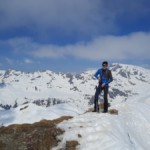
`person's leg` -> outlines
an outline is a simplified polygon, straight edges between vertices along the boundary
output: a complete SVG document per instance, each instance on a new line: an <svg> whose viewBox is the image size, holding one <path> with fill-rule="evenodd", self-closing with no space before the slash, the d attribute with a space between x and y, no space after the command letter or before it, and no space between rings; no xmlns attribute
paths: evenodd
<svg viewBox="0 0 150 150"><path fill-rule="evenodd" d="M98 99L101 92L101 86L98 86L96 89L94 103L94 111L97 112L99 111L98 103Z"/></svg>
<svg viewBox="0 0 150 150"><path fill-rule="evenodd" d="M108 95L108 86L105 86L104 89L104 112L108 112L108 97L107 99Z"/></svg>

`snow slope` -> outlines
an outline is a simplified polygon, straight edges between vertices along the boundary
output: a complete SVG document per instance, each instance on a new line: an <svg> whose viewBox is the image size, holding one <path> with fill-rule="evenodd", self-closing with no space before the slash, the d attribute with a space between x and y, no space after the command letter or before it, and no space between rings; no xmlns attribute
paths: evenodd
<svg viewBox="0 0 150 150"><path fill-rule="evenodd" d="M37 122L43 119L54 120L52 119L58 118L62 116L76 116L84 113L84 110L82 110L73 106L69 104L60 104L46 108L45 107L41 107L31 103L29 103L20 106L14 109L6 110L0 110L0 125L2 125L6 126L11 124L15 124L32 123Z"/></svg>
<svg viewBox="0 0 150 150"><path fill-rule="evenodd" d="M97 83L97 81L92 77L96 70L90 70L77 75L56 73L49 71L30 73L26 73L12 70L8 71L0 71L0 114L0 125L7 125L17 123L31 123L45 119L53 119L65 115L74 116L74 118L67 121L61 122L58 126L66 131L63 136L59 137L61 141L58 146L53 150L57 150L60 148L64 148L66 141L75 140L79 141L78 149L83 150L111 150L109 149L118 150L149 150L150 144L150 92L150 70L135 66L119 64L113 64L110 68L113 74L114 80L111 84L109 95L109 100L111 103L111 108L119 109L119 115L115 115L99 113L84 113L89 107L93 107L92 98L94 94L94 88ZM6 108L11 108L7 110Z"/></svg>
<svg viewBox="0 0 150 150"><path fill-rule="evenodd" d="M64 146L65 142L71 140L77 140L79 143L78 149L83 150L112 150L110 149L117 150L149 150L150 148L150 104L150 94L146 94L146 95L140 97L136 97L133 99L128 100L128 101L114 106L114 108L118 109L119 111L119 115L101 114L103 113L97 114L99 113L88 113L74 117L74 118L68 121L65 121L57 126L65 130L64 136L59 136L60 140L62 140L58 147L57 147L52 150L56 150ZM148 92L149 90L145 91Z"/></svg>
<svg viewBox="0 0 150 150"><path fill-rule="evenodd" d="M130 98L126 101L121 102L110 107L119 110L119 115L115 115L99 113L94 113L90 112L86 113L82 113L86 110L80 110L74 106L67 104L61 104L53 106L47 108L38 106L31 103L25 104L14 109L6 110L0 110L0 123L6 125L17 123L32 123L38 121L42 119L53 119L63 115L71 115L75 117L67 121L61 122L58 126L66 131L63 136L58 137L61 141L58 146L52 150L57 150L60 148L64 148L66 141L77 140L80 144L77 148L80 150L112 150L110 149L117 150L149 150L150 144L149 140L150 138L150 96L149 89L142 88L143 94L139 95L134 95L136 96Z"/></svg>

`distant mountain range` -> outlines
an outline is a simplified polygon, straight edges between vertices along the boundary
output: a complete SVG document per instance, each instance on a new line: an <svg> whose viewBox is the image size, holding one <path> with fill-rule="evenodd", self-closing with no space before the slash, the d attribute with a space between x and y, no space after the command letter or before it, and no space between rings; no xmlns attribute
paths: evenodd
<svg viewBox="0 0 150 150"><path fill-rule="evenodd" d="M97 70L90 70L83 72L79 74L63 73L56 73L50 70L34 72L35 73L29 73L13 70L0 70L0 107L6 109L14 108L21 105L25 103L34 103L40 106L46 106L46 107L62 103L70 103L75 105L81 108L87 108L93 104L93 98L95 91L95 87L98 83L96 79L94 78L94 74ZM109 95L109 100L112 104L117 102L126 101L130 96L137 95L143 92L142 88L150 88L150 70L140 67L131 65L119 64L113 64L109 67L112 72L113 77L114 81L110 84Z"/></svg>

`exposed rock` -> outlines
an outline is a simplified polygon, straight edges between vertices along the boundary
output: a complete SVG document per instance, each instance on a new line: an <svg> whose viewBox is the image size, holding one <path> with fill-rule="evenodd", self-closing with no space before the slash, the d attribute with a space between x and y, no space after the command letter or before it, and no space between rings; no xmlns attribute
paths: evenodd
<svg viewBox="0 0 150 150"><path fill-rule="evenodd" d="M33 103L39 106L46 106L47 107L58 104L67 103L67 101L59 99L53 98L49 98L47 99L43 99L39 100L41 99L37 100L34 100Z"/></svg>
<svg viewBox="0 0 150 150"><path fill-rule="evenodd" d="M136 84L130 81L127 81L132 85L136 85Z"/></svg>
<svg viewBox="0 0 150 150"><path fill-rule="evenodd" d="M71 87L70 90L77 91L81 92L80 91L75 85L72 89Z"/></svg>
<svg viewBox="0 0 150 150"><path fill-rule="evenodd" d="M24 106L26 107L20 108L20 112L21 111L25 109L29 107L28 106Z"/></svg>
<svg viewBox="0 0 150 150"><path fill-rule="evenodd" d="M69 77L69 81L67 81L71 84L73 84L73 75L71 73L67 73L66 76L68 79Z"/></svg>
<svg viewBox="0 0 150 150"><path fill-rule="evenodd" d="M82 137L81 134L78 134L78 137L81 138Z"/></svg>
<svg viewBox="0 0 150 150"><path fill-rule="evenodd" d="M142 78L135 77L136 79L143 82L148 82L145 80L141 77Z"/></svg>
<svg viewBox="0 0 150 150"><path fill-rule="evenodd" d="M12 75L9 74L11 74L11 70L6 70L6 71L4 75L3 79L8 78Z"/></svg>
<svg viewBox="0 0 150 150"><path fill-rule="evenodd" d="M80 74L76 74L75 77L77 80L84 80L84 77Z"/></svg>
<svg viewBox="0 0 150 150"><path fill-rule="evenodd" d="M23 105L28 104L30 102L27 101L22 104ZM27 99L26 96L25 99Z"/></svg>
<svg viewBox="0 0 150 150"><path fill-rule="evenodd" d="M6 105L0 104L0 107L6 109L4 110L9 110L12 106L11 105L7 105L6 103Z"/></svg>
<svg viewBox="0 0 150 150"><path fill-rule="evenodd" d="M127 73L126 74L125 70L120 70L118 74L120 74L122 77L127 78L128 78Z"/></svg>
<svg viewBox="0 0 150 150"><path fill-rule="evenodd" d="M88 104L89 105L93 105L94 104L94 100L95 96L92 96L86 99L89 99Z"/></svg>
<svg viewBox="0 0 150 150"><path fill-rule="evenodd" d="M134 71L133 73L134 75L138 75L138 71Z"/></svg>
<svg viewBox="0 0 150 150"><path fill-rule="evenodd" d="M118 95L121 96L128 97L128 93L122 92L121 90L114 88L111 89L113 90L109 92L109 96L110 98L114 98Z"/></svg>
<svg viewBox="0 0 150 150"><path fill-rule="evenodd" d="M18 104L16 100L15 103L13 107L14 108L18 107Z"/></svg>
<svg viewBox="0 0 150 150"><path fill-rule="evenodd" d="M114 71L118 71L116 70L123 67L122 66L118 64L113 65L109 66L113 68L110 70Z"/></svg>
<svg viewBox="0 0 150 150"><path fill-rule="evenodd" d="M6 85L4 81L2 79L2 82L0 84L0 88L2 88L6 87Z"/></svg>

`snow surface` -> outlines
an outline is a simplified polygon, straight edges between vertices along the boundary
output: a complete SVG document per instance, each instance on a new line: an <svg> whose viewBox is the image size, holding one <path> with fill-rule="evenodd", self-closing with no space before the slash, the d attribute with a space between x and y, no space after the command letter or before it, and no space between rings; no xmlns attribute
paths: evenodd
<svg viewBox="0 0 150 150"><path fill-rule="evenodd" d="M80 74L76 75L57 73L50 71L30 73L26 73L12 70L8 71L0 71L0 104L5 105L14 105L17 101L18 107L7 110L0 107L0 125L6 126L12 124L32 123L44 119L54 119L63 116L74 116L74 118L67 121L61 122L58 126L66 131L63 136L58 137L62 140L54 150L57 150L65 146L66 141L75 140L79 141L78 149L83 150L150 150L150 83L150 70L135 66L119 64L113 64L110 68L113 74L114 80L111 84L110 91L115 97L109 97L111 104L111 108L119 109L119 115L115 115L99 113L84 113L89 107L93 107L93 105L88 106L89 98L93 96L95 91L94 88L97 83L97 81L92 77L96 70L89 70ZM65 101L65 103L47 107L38 106L32 103L32 102L40 99L45 100L49 98L57 98ZM113 93L116 89L117 93ZM34 89L36 85L37 90ZM77 90L73 89L77 88Z"/></svg>
<svg viewBox="0 0 150 150"><path fill-rule="evenodd" d="M6 126L12 124L32 123L39 121L43 119L53 120L54 119L58 118L62 116L76 116L83 113L84 111L69 104L60 104L53 106L47 108L35 105L35 104L30 103L18 107L14 109L6 110L0 110L0 125L2 125Z"/></svg>
<svg viewBox="0 0 150 150"><path fill-rule="evenodd" d="M52 150L56 150L65 145L66 141L75 140L77 140L79 143L78 149L83 150L139 150L149 150L150 148L150 94L144 95L144 94L138 98L136 97L130 101L125 102L117 105L112 108L119 110L119 115L115 115L99 113L88 113L74 117L74 118L68 121L65 121L59 124L58 126L66 131L63 136L58 137L62 140L57 147ZM81 137L77 136L81 134Z"/></svg>
<svg viewBox="0 0 150 150"><path fill-rule="evenodd" d="M32 102L40 100L44 100L46 104L46 99L53 98L58 99L62 102L68 102L73 104L77 106L81 106L88 109L88 103L90 98L94 95L95 91L95 87L97 84L97 82L93 76L96 70L89 70L76 75L72 74L56 73L48 70L41 72L40 71L32 73L28 73L12 70L8 70L6 71L0 71L0 104L5 105L9 105L13 106L16 104L21 105L26 102ZM115 104L119 102L124 101L130 96L134 96L136 94L141 94L141 87L145 87L150 88L150 70L142 68L137 66L120 64L114 64L110 66L114 80L110 85L110 89L108 90L112 93L113 97L109 97L109 101Z"/></svg>

